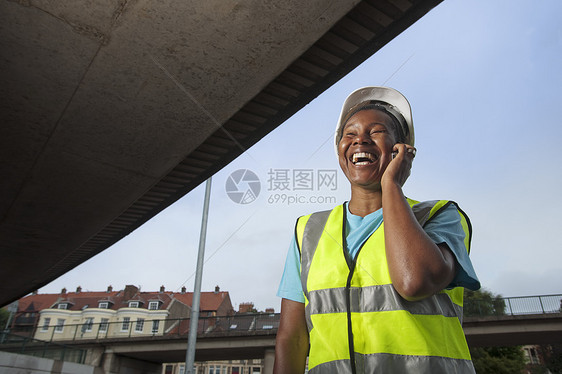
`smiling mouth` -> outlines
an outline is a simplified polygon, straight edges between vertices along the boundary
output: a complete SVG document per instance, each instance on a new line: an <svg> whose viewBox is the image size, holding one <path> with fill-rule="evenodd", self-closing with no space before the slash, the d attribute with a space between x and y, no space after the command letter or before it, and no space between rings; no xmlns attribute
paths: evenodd
<svg viewBox="0 0 562 374"><path fill-rule="evenodd" d="M350 161L357 166L368 165L376 161L377 160L377 156L371 153L365 152L358 152L351 155Z"/></svg>

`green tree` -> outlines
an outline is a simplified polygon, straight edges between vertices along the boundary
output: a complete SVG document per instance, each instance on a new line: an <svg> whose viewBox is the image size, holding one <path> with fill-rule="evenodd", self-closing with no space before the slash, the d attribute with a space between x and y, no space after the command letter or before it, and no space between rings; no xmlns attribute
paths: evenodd
<svg viewBox="0 0 562 374"><path fill-rule="evenodd" d="M525 368L525 359L523 350L519 347L479 347L470 349L474 366L477 374L507 374L522 373Z"/></svg>
<svg viewBox="0 0 562 374"><path fill-rule="evenodd" d="M525 367L525 357L522 348L517 345L512 347L482 347L470 348L473 363L477 374L507 374L522 373ZM495 295L491 292L486 290L471 291L465 289L464 298L464 315L468 317L473 316L492 316L505 315L505 302L501 295Z"/></svg>
<svg viewBox="0 0 562 374"><path fill-rule="evenodd" d="M483 290L473 291L465 289L464 296L464 316L470 317L471 316L484 316L505 315L505 302L501 295L494 295L491 291Z"/></svg>
<svg viewBox="0 0 562 374"><path fill-rule="evenodd" d="M552 374L552 372L549 372L547 368L545 366L541 365L532 365L527 369L529 373L530 374Z"/></svg>
<svg viewBox="0 0 562 374"><path fill-rule="evenodd" d="M6 324L8 321L10 314L5 308L0 308L0 332L4 330L6 328Z"/></svg>

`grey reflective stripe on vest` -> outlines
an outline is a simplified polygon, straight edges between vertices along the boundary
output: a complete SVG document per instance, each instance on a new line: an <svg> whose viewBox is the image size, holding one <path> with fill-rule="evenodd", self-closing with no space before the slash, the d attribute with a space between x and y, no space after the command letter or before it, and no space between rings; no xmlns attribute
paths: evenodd
<svg viewBox="0 0 562 374"><path fill-rule="evenodd" d="M426 201L416 204L412 206L412 210L419 224L423 227L428 220L429 220L429 216L432 208L440 201L438 200L434 200L432 201Z"/></svg>
<svg viewBox="0 0 562 374"><path fill-rule="evenodd" d="M391 284L370 286L360 288L352 288L349 290L351 303L351 313L392 311L403 310L416 315L442 315L446 317L453 317L462 318L462 307L453 303L447 294L440 293L428 298L413 302L408 301L404 299L399 295ZM310 291L307 297L309 301L308 309L309 315L328 313L347 313L346 300L346 294L347 290L344 288L334 288L332 289L326 289Z"/></svg>
<svg viewBox="0 0 562 374"><path fill-rule="evenodd" d="M301 281L304 294L307 295L308 291L306 281L307 280L311 262L319 242L320 238L322 235L327 221L331 211L324 211L318 212L312 214L306 224L303 234L301 256Z"/></svg>
<svg viewBox="0 0 562 374"><path fill-rule="evenodd" d="M399 355L384 353L378 353L369 355L355 354L355 360L357 373L406 373L457 374L473 374L475 371L472 362L469 360L430 356ZM338 374L342 373L346 374L351 373L350 360L338 360L321 364L309 370L309 373L314 374L320 373L325 374Z"/></svg>
<svg viewBox="0 0 562 374"><path fill-rule="evenodd" d="M307 281L311 262L323 232L331 211L320 211L312 214L306 224L303 234L301 253L301 281L303 292L308 300L308 296ZM305 318L309 332L313 327L311 317L310 308L311 304L309 303L305 308ZM298 244L298 239L296 237L297 242Z"/></svg>
<svg viewBox="0 0 562 374"><path fill-rule="evenodd" d="M313 368L308 370L308 373L313 374L352 374L351 363L350 365L350 360L337 360L328 362L318 365Z"/></svg>

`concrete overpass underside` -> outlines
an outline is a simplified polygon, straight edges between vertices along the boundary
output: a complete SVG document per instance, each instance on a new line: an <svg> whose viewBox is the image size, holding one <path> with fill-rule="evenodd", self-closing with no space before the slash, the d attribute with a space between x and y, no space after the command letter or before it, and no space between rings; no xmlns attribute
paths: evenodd
<svg viewBox="0 0 562 374"><path fill-rule="evenodd" d="M265 357L267 351L274 351L276 333L268 335L262 335L231 337L226 337L204 338L198 339L195 360L199 362L203 361L226 360L261 359ZM163 340L158 343L154 341L150 342L128 342L114 343L106 346L106 351L116 355L142 361L146 361L154 363L177 362L185 361L186 356L187 338L180 339L176 338L175 339Z"/></svg>
<svg viewBox="0 0 562 374"><path fill-rule="evenodd" d="M500 316L476 318L467 318L463 326L469 346L474 347L505 346L530 345L555 344L562 344L562 313L554 313L552 314L543 314Z"/></svg>
<svg viewBox="0 0 562 374"><path fill-rule="evenodd" d="M228 0L169 2L142 0L86 0L78 2L38 0L0 1L0 177L0 306L43 286L118 241L211 176L437 5L442 0L408 0L276 1L266 0L241 2Z"/></svg>

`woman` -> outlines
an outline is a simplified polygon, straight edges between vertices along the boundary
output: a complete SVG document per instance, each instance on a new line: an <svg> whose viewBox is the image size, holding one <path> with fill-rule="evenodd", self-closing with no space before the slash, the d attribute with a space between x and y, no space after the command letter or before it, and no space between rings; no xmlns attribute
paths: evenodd
<svg viewBox="0 0 562 374"><path fill-rule="evenodd" d="M275 373L303 373L308 355L309 373L474 373L462 328L462 303L463 287L475 290L480 286L468 257L471 232L469 220L455 203L444 200L419 203L404 196L401 188L410 174L411 165L416 153L410 105L404 96L394 89L383 87L365 87L354 92L346 99L336 129L335 142L339 163L351 186L351 201L328 211L315 213L298 219L278 294L282 299L281 317L276 346Z"/></svg>

